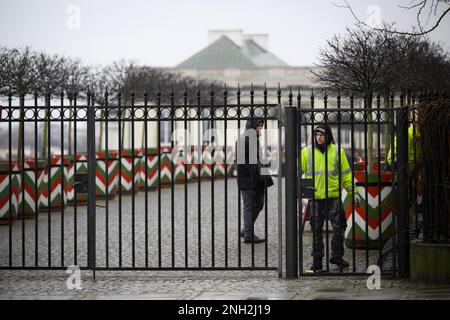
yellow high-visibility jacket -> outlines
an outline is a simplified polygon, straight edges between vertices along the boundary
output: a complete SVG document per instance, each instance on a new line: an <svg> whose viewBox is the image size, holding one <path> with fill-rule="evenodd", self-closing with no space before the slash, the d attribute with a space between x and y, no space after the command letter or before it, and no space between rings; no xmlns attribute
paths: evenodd
<svg viewBox="0 0 450 320"><path fill-rule="evenodd" d="M301 169L304 174L306 179L312 179L314 174L315 199L320 199L333 198L339 198L339 164L338 166L339 156L338 147L334 144L329 144L327 149L328 171L328 194L326 194L326 182L325 153L323 153L318 149L314 147L314 169L313 165L312 146L310 145L302 149L301 154ZM350 194L352 194L352 179L351 170L347 158L343 149L341 148L340 153L341 167L340 165L341 175L341 189L344 188ZM358 192L356 186L354 188L356 195Z"/></svg>
<svg viewBox="0 0 450 320"><path fill-rule="evenodd" d="M408 160L410 161L414 161L416 157L417 159L419 154L420 148L419 144L415 143L415 141L420 135L420 131L416 128L414 133L414 128L412 124L411 123L408 129ZM392 148L390 148L387 158L387 162L390 166L392 163L392 157L391 152ZM396 151L397 151L396 141L396 137L394 137L394 149L395 155L397 155Z"/></svg>

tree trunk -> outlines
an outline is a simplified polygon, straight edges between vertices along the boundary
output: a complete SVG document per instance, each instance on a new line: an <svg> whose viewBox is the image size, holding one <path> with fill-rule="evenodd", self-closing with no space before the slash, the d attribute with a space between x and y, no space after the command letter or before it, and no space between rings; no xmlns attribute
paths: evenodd
<svg viewBox="0 0 450 320"><path fill-rule="evenodd" d="M143 123L142 130L141 138L142 140L141 139L142 149L144 149L145 150L147 146L145 144L145 123Z"/></svg>
<svg viewBox="0 0 450 320"><path fill-rule="evenodd" d="M23 115L24 111L24 97L22 94L20 97L20 112L21 110L20 118L21 120L19 124L18 140L17 155L17 163L19 163L22 159L23 156L22 151L24 142L24 138L22 134L24 127L24 119Z"/></svg>
<svg viewBox="0 0 450 320"><path fill-rule="evenodd" d="M385 149L386 161L387 159L387 155L390 149L391 136L389 120L390 120L390 113L388 112L384 112L385 116L385 121L387 122L384 126L384 133L385 145ZM389 108L389 96L387 95L385 96L384 97L384 108Z"/></svg>
<svg viewBox="0 0 450 320"><path fill-rule="evenodd" d="M122 121L122 130L120 140L121 138L121 145L123 149L125 149L124 142L125 130L126 126L126 122L124 121ZM126 118L126 112L127 98L125 95L123 106L125 106L125 113L123 108L121 111L123 117L124 115Z"/></svg>
<svg viewBox="0 0 450 320"><path fill-rule="evenodd" d="M72 99L69 99L70 105L69 114L68 133L68 155L71 156L72 156L72 117L73 113L72 111L73 103Z"/></svg>
<svg viewBox="0 0 450 320"><path fill-rule="evenodd" d="M50 146L51 141L47 141L47 137L48 126L48 122L46 121L45 120L43 129L42 142L41 157L42 159L46 159L47 155L47 142ZM45 100L45 110L46 108L45 115L45 119L49 119L50 115L49 110L50 103L50 99L46 97Z"/></svg>
<svg viewBox="0 0 450 320"><path fill-rule="evenodd" d="M367 149L368 157L366 164L367 165L368 175L373 174L374 151L373 134L374 134L373 130L373 126L372 122L373 118L372 116L372 112L369 112L367 118L368 125L367 129L368 141ZM372 97L370 94L367 98L367 104L366 108L371 109L372 107Z"/></svg>
<svg viewBox="0 0 450 320"><path fill-rule="evenodd" d="M104 123L103 121L100 121L100 128L99 137L98 146L97 148L98 152L101 152L102 150L103 131L103 127ZM101 112L101 118L105 117L104 116L104 112L102 110Z"/></svg>

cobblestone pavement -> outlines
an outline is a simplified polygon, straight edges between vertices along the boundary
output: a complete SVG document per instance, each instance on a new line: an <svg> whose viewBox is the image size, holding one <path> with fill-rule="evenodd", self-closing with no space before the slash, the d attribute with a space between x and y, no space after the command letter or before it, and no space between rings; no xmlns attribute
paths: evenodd
<svg viewBox="0 0 450 320"><path fill-rule="evenodd" d="M278 278L277 273L272 271L176 271L158 272L140 271L121 271L117 272L107 271L97 272L94 282L91 271L81 271L81 289L68 289L66 283L68 276L64 271L9 271L0 271L0 299L168 299L172 300L185 299L217 300L274 299L290 300L305 299L450 299L450 286L432 285L404 280L381 279L381 289L375 290L369 290L366 285L367 278L363 277L305 277L298 279L292 279Z"/></svg>
<svg viewBox="0 0 450 320"><path fill-rule="evenodd" d="M267 211L262 212L255 226L255 233L262 237L267 232L268 242L254 246L254 256L252 246L239 241L239 214L236 183L235 179L229 179L227 193L224 188L225 180L215 180L214 187L210 181L201 182L200 225L199 229L198 183L188 184L187 211L185 204L185 190L183 185L175 185L173 196L173 211L171 205L172 193L170 188L162 189L160 203L158 191L148 191L147 214L145 208L145 192L136 193L133 206L132 196L123 196L121 217L117 198L108 202L108 208L97 208L97 267L133 267L143 267L199 267L201 257L201 267L251 267L253 255L255 267L278 267L278 218L277 185L269 189ZM298 280L279 279L277 271L107 271L97 272L97 281L92 281L92 272L82 271L82 290L68 290L66 284L67 274L63 271L23 271L5 270L0 272L0 298L85 299L127 298L136 299L276 299L381 298L385 299L440 298L449 299L450 291L448 287L433 286L397 280L383 279L381 290L367 290L365 277L305 277ZM32 220L18 220L11 226L11 263L16 266L33 266L37 260L39 266L51 265L57 267L73 265L86 266L87 226L86 207L67 207L63 213L54 212L49 215L45 212L39 214L37 224ZM379 252L355 250L355 272L365 272L368 265L375 263ZM0 266L7 266L9 262L9 226L0 226ZM303 242L304 267L310 265L311 235L307 222ZM347 249L345 255L348 261L353 262L353 251ZM38 230L37 253L36 257L35 235L36 226ZM105 205L107 201L96 201L101 205ZM50 237L51 243L49 256L48 242ZM158 202L161 209L158 216ZM340 271L332 268L331 272Z"/></svg>

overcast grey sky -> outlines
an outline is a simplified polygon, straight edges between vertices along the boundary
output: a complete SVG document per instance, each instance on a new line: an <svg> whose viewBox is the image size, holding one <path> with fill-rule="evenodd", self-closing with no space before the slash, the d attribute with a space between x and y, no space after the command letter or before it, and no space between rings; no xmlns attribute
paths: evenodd
<svg viewBox="0 0 450 320"><path fill-rule="evenodd" d="M319 49L333 34L345 32L345 27L354 25L354 19L347 9L335 7L329 0L306 1L296 0L132 0L125 1L98 0L0 0L0 45L11 47L32 45L34 49L81 58L85 62L91 64L105 64L120 58L133 59L148 65L172 67L207 46L207 31L211 29L242 29L244 33L269 33L269 49L289 64L295 66L310 65L317 61ZM355 12L362 20L372 23L380 20L397 23L398 28L409 30L416 22L415 11L401 9L397 5L408 5L411 0L378 0L364 1L348 0ZM450 50L450 16L447 16L438 28L430 35L433 40L443 42L446 49ZM449 7L447 3L440 3L441 8ZM334 0L334 3L343 4L343 0Z"/></svg>

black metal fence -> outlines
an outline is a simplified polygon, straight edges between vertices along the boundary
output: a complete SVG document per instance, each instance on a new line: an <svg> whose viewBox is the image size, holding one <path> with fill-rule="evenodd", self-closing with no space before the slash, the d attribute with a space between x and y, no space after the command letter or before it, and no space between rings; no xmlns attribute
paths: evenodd
<svg viewBox="0 0 450 320"><path fill-rule="evenodd" d="M402 97L347 98L309 95L306 105L299 91L294 99L292 91L283 99L281 89L271 96L265 89L259 96L252 90L244 96L239 89L230 95L226 88L217 96L212 87L206 98L196 91L194 104L186 91L177 97L174 92L123 98L120 94L95 96L89 91L82 100L61 94L56 101L49 98L41 101L36 94L31 100L8 97L2 103L0 129L4 135L0 177L0 269L61 269L74 265L93 270L277 270L280 277L285 270L287 278L302 275L344 275L367 274L369 265L379 265L383 274L405 275L408 270L409 227L413 221L417 227L422 220L417 190L409 193L415 197L414 210L408 190L408 183L418 190L420 185L411 182L408 170L408 122L416 123L415 99ZM244 122L255 117L264 118L264 147L273 164L271 173L275 178L275 186L265 190L263 210L254 229L267 240L263 243L243 243L241 236L243 212L241 193L236 182L235 141L244 128ZM325 199L337 198L342 201L346 226L341 237L345 245L344 257L350 264L349 268L336 268L329 265L333 244L329 223L324 223L324 272L308 272L307 267L312 261L311 252L315 252L317 231L306 223L316 212L308 209L317 199L308 192L307 186L317 187L315 180L334 174L335 182L342 186L344 170L337 170L344 157L348 160L351 186L330 198L328 194L330 180L325 178ZM330 161L326 152L324 171L302 179L301 153L315 148L314 129L319 123L331 126L338 155ZM178 130L183 133L179 136L170 134ZM312 173L316 163L312 160Z"/></svg>
<svg viewBox="0 0 450 320"><path fill-rule="evenodd" d="M323 106L317 108L313 93L306 107L299 98L295 106L290 99L290 108L286 108L286 142L286 174L286 190L298 190L298 198L293 191L286 194L287 244L287 277L302 275L322 275L367 274L371 265L379 266L381 274L407 276L409 269L409 258L410 224L418 225L420 218L417 202L411 218L409 189L416 202L421 191L416 183L408 189L408 161L417 159L408 159L408 130L409 124L414 128L416 117L408 117L408 107L415 105L415 99L390 96L365 97L357 102L352 95L346 98L346 107L342 107L344 99L339 96L335 97L331 104L326 94L322 98ZM329 126L334 136L334 147L321 154L318 148L314 129L321 125ZM335 214L334 199L339 199L340 210L344 212L345 221L333 221ZM342 139L347 133L350 141ZM346 248L339 245L342 240ZM316 164L315 157L321 160ZM311 186L316 188L311 193ZM297 166L294 159L298 159ZM341 255L345 261L340 260Z"/></svg>
<svg viewBox="0 0 450 320"><path fill-rule="evenodd" d="M266 145L273 158L278 151L280 91L277 95L275 103L268 103L267 89L257 104L254 100L254 91L242 98L240 90L230 98L226 89L217 97L212 88L206 99L197 91L195 103L188 104L188 96L185 92L181 103L176 103L175 93L147 95L138 99L131 94L126 104L120 93L112 99L107 92L99 98L89 91L82 102L75 95L69 99L62 94L57 102L47 98L44 103L36 95L22 105L10 95L2 109L2 130L6 131L8 139L2 174L1 261L1 269L61 269L73 265L93 270L277 270L281 273L281 219L281 204L277 198L277 192L265 192L264 208L254 228L267 240L263 244L244 243L240 237L243 211L240 191L236 182L234 152L236 136L241 133L246 120L258 117L265 120L265 135L277 140L277 145ZM186 133L180 138L167 136L178 129ZM22 141L17 152L13 140ZM39 151L46 145L45 158ZM279 174L276 166L273 176Z"/></svg>

